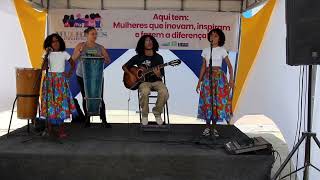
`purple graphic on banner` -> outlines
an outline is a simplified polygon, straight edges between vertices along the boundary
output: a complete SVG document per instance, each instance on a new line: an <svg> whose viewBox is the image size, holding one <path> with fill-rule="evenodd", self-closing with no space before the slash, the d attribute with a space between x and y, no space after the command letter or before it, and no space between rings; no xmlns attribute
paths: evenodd
<svg viewBox="0 0 320 180"><path fill-rule="evenodd" d="M84 17L81 17L81 13L77 13L75 18L74 14L68 15L64 15L62 22L63 22L64 27L68 28L69 27L81 28L86 27L90 27L101 28L101 19L102 19L99 13L93 13L84 15Z"/></svg>

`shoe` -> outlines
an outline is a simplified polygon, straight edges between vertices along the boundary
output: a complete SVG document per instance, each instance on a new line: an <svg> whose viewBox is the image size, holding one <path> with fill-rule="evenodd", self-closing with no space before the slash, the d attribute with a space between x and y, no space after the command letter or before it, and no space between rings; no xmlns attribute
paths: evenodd
<svg viewBox="0 0 320 180"><path fill-rule="evenodd" d="M210 136L210 128L205 128L202 134L204 136Z"/></svg>
<svg viewBox="0 0 320 180"><path fill-rule="evenodd" d="M219 134L217 130L215 129L213 129L213 136L218 137L219 137Z"/></svg>
<svg viewBox="0 0 320 180"><path fill-rule="evenodd" d="M156 112L153 108L152 111L155 117L156 121L158 125L162 125L163 123L163 121L160 113Z"/></svg>
<svg viewBox="0 0 320 180"><path fill-rule="evenodd" d="M163 126L163 121L161 115L155 115L155 117L157 124L161 126L162 124Z"/></svg>
<svg viewBox="0 0 320 180"><path fill-rule="evenodd" d="M143 126L144 124L144 126L148 125L148 116L142 116L141 122Z"/></svg>
<svg viewBox="0 0 320 180"><path fill-rule="evenodd" d="M66 135L64 128L64 124L60 124L62 125L59 125L59 130L58 137L59 139L63 139L67 137L67 133Z"/></svg>
<svg viewBox="0 0 320 180"><path fill-rule="evenodd" d="M67 134L65 133L61 133L57 136L61 139L63 139L67 137Z"/></svg>

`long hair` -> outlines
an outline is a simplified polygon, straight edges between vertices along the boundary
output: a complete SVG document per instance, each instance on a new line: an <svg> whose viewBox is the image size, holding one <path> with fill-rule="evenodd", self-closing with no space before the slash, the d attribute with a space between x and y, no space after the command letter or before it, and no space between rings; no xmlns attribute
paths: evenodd
<svg viewBox="0 0 320 180"><path fill-rule="evenodd" d="M159 44L155 38L153 36L149 35L143 35L139 40L138 42L135 50L138 55L144 55L145 45L145 41L147 37L149 37L153 44L153 48L152 49L155 54L159 49Z"/></svg>
<svg viewBox="0 0 320 180"><path fill-rule="evenodd" d="M209 32L207 37L209 42L210 42L210 36L213 32L214 33L218 34L219 38L219 40L218 44L220 47L224 45L225 43L225 35L221 29L216 28L214 29L213 29Z"/></svg>
<svg viewBox="0 0 320 180"><path fill-rule="evenodd" d="M54 33L50 35L45 39L43 46L44 49L47 49L48 47L52 48L51 46L53 39L53 37L56 37L58 40L60 47L59 51L65 51L66 47L65 43L61 36L59 34L55 33Z"/></svg>

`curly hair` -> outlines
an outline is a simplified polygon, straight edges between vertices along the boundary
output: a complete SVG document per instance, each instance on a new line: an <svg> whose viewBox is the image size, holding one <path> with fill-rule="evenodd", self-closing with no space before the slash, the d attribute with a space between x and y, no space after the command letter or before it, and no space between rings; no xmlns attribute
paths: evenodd
<svg viewBox="0 0 320 180"><path fill-rule="evenodd" d="M214 33L218 34L219 38L219 40L218 44L220 47L224 45L225 43L225 35L223 31L220 29L216 28L214 29L213 29L209 32L207 37L209 42L210 42L210 36L213 32Z"/></svg>
<svg viewBox="0 0 320 180"><path fill-rule="evenodd" d="M47 37L44 42L43 47L45 49L49 47L52 48L51 43L52 45L53 37L57 38L59 43L60 47L59 51L65 51L66 47L65 43L61 36L59 34L55 33L52 34L48 36Z"/></svg>
<svg viewBox="0 0 320 180"><path fill-rule="evenodd" d="M152 48L154 53L156 53L159 49L159 44L155 38L153 36L149 35L143 35L139 40L138 42L135 50L138 55L144 55L145 46L145 42L146 38L148 38L149 37L153 44L153 48Z"/></svg>

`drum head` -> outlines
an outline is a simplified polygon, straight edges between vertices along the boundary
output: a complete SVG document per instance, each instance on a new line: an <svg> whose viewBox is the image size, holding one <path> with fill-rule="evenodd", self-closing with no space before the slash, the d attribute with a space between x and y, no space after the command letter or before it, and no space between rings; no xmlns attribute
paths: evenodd
<svg viewBox="0 0 320 180"><path fill-rule="evenodd" d="M15 67L16 71L37 71L42 69L36 68L25 68Z"/></svg>

